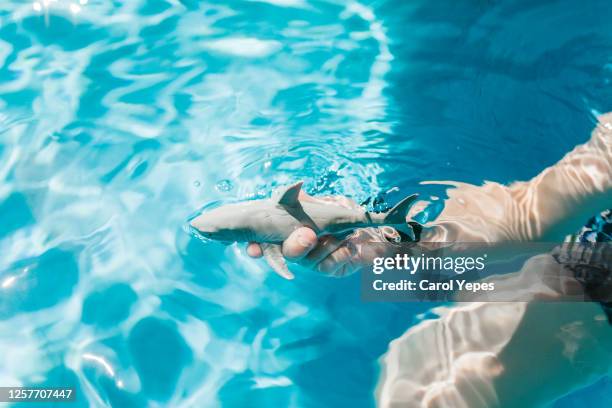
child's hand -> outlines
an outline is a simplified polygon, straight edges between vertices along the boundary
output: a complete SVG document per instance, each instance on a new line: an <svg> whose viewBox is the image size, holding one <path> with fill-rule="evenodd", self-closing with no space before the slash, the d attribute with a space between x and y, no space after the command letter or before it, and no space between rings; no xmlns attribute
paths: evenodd
<svg viewBox="0 0 612 408"><path fill-rule="evenodd" d="M387 252L393 246L389 245L371 245L377 243L389 243L400 235L391 227L357 229L342 241L330 235L317 237L314 231L306 226L294 231L282 244L282 252L288 260L310 267L330 276L344 276L355 272L370 262L377 256L386 256L380 252ZM327 197L313 197L301 191L299 201L313 201L324 202L330 205L338 205L347 208L354 208L359 207L357 203L346 197L339 196ZM262 251L258 243L252 242L247 245L247 254L252 257L257 258L262 256Z"/></svg>

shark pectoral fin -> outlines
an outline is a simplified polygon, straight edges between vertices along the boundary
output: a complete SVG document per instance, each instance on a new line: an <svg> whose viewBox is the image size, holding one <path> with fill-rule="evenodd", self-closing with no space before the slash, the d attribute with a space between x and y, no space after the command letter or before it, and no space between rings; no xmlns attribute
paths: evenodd
<svg viewBox="0 0 612 408"><path fill-rule="evenodd" d="M320 229L307 213L306 214L302 206L298 202L298 205L294 207L285 207L285 210L292 216L304 225L314 230L316 234L320 234Z"/></svg>
<svg viewBox="0 0 612 408"><path fill-rule="evenodd" d="M294 275L289 270L286 262L281 250L281 245L275 244L265 243L261 243L260 246L262 248L263 254L265 258L268 263L277 274L286 279L290 280L294 279Z"/></svg>
<svg viewBox="0 0 612 408"><path fill-rule="evenodd" d="M287 207L295 207L300 205L298 199L299 195L303 182L301 181L292 185L279 188L275 191L274 196L277 200L280 205Z"/></svg>
<svg viewBox="0 0 612 408"><path fill-rule="evenodd" d="M418 194L412 194L402 200L386 213L384 220L385 224L402 224L406 222L406 217L409 211L412 206L416 201L418 197Z"/></svg>

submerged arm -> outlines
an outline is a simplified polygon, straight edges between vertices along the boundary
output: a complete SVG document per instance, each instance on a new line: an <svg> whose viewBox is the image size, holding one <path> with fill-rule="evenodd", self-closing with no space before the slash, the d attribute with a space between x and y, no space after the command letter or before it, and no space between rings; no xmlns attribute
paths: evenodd
<svg viewBox="0 0 612 408"><path fill-rule="evenodd" d="M577 230L590 216L610 206L612 201L612 112L602 116L589 141L575 148L554 165L545 169L537 176L527 182L516 182L506 186L496 183L488 182L481 186L450 182L457 187L449 190L444 210L431 226L424 239L430 241L498 242L509 241L541 240L560 241L568 232Z"/></svg>
<svg viewBox="0 0 612 408"><path fill-rule="evenodd" d="M447 192L449 197L445 202L445 207L436 220L426 225L421 241L430 242L480 242L499 243L507 241L548 240L559 241L569 232L574 231L593 214L610 206L612 202L612 112L602 116L589 141L575 148L554 165L545 169L537 176L527 182L516 182L507 186L489 181L481 186L455 182L445 183L456 186ZM374 229L358 230L341 245L332 237L317 238L313 231L307 228L299 228L283 244L283 253L292 260L301 260L324 273L339 276L353 272L370 261L364 254L372 254L372 251L354 249L394 239L387 232ZM344 197L323 198L337 205L353 206L357 204ZM262 255L257 243L251 243L248 248L249 255L256 257ZM423 202L414 206L415 211L427 204ZM321 199L305 196L299 199Z"/></svg>

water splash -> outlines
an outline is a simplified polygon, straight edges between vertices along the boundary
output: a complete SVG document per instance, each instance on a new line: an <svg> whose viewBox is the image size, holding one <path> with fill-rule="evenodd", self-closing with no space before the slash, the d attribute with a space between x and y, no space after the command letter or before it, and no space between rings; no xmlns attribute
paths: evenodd
<svg viewBox="0 0 612 408"><path fill-rule="evenodd" d="M215 184L215 189L220 192L226 193L232 190L233 189L233 185L231 181L227 179L225 179L220 181Z"/></svg>

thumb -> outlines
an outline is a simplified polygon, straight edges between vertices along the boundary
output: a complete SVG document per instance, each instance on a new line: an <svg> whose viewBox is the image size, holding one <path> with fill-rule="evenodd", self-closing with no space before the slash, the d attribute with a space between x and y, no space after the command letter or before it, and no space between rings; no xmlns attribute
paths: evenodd
<svg viewBox="0 0 612 408"><path fill-rule="evenodd" d="M292 232L290 236L283 242L282 249L283 254L288 258L294 260L300 259L309 253L314 248L317 243L317 237L315 233L311 228L305 227L301 227Z"/></svg>

